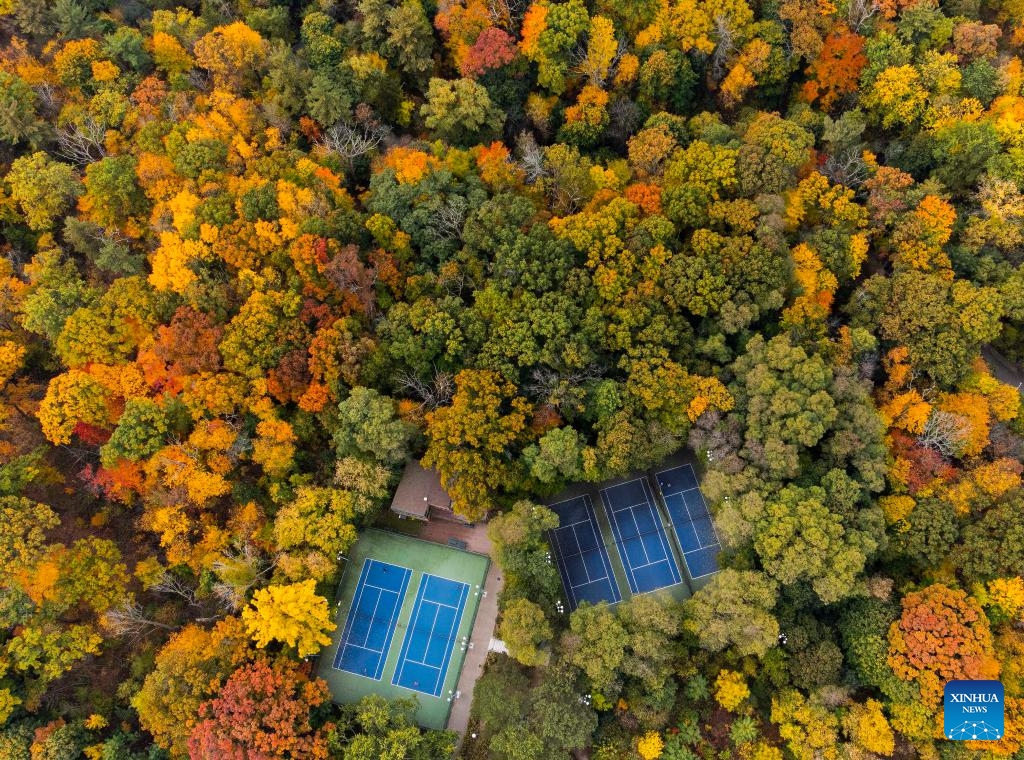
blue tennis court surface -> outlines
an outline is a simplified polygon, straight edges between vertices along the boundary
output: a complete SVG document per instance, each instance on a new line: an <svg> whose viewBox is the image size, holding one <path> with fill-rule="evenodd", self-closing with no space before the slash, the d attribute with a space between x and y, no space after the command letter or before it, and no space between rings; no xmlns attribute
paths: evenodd
<svg viewBox="0 0 1024 760"><path fill-rule="evenodd" d="M392 683L396 685L436 697L440 696L456 640L457 632L470 589L469 584L443 578L425 573L422 578Z"/></svg>
<svg viewBox="0 0 1024 760"><path fill-rule="evenodd" d="M370 559L364 562L339 647L333 664L334 668L376 680L381 678L398 617L411 575L410 569Z"/></svg>
<svg viewBox="0 0 1024 760"><path fill-rule="evenodd" d="M555 504L550 507L560 518L560 527L551 532L551 541L556 561L569 601L569 608L574 610L579 603L585 601L595 604L601 602L615 603L622 599L612 571L609 557L600 532L589 496L583 495Z"/></svg>
<svg viewBox="0 0 1024 760"><path fill-rule="evenodd" d="M612 529L622 557L630 589L634 594L647 592L681 583L681 576L645 477L633 480L603 489L602 494L610 516Z"/></svg>
<svg viewBox="0 0 1024 760"><path fill-rule="evenodd" d="M698 486L696 475L689 464L657 473L656 477L687 565L691 578L696 579L710 575L718 571L717 557L721 548L707 505Z"/></svg>

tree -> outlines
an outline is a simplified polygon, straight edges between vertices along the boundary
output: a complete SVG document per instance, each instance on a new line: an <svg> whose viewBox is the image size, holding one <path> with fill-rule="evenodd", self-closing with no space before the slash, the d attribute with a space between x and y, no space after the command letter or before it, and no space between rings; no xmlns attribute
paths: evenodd
<svg viewBox="0 0 1024 760"><path fill-rule="evenodd" d="M354 498L352 494L342 490L312 486L301 486L296 490L294 498L279 510L274 521L274 539L278 548L289 554L279 560L280 568L293 580L311 577L318 581L335 572L337 555L347 551L356 541Z"/></svg>
<svg viewBox="0 0 1024 760"><path fill-rule="evenodd" d="M558 516L548 508L526 501L517 501L511 509L496 516L489 522L488 533L494 555L505 575L505 585L503 593L505 599L524 598L551 609L561 593L561 581L557 571L549 558L550 551L545 534L559 526Z"/></svg>
<svg viewBox="0 0 1024 760"><path fill-rule="evenodd" d="M466 369L455 377L456 390L450 406L440 408L427 414L428 448L422 460L425 466L438 468L453 500L453 507L459 514L471 518L481 517L493 506L493 493L515 484L516 467L507 459L514 445L521 442L526 434L526 415L530 407L526 400L515 395L516 387L492 371Z"/></svg>
<svg viewBox="0 0 1024 760"><path fill-rule="evenodd" d="M536 604L528 599L518 598L505 605L497 633L507 645L511 656L524 665L533 666L544 663L548 654L538 647L551 638L552 632L543 610Z"/></svg>
<svg viewBox="0 0 1024 760"><path fill-rule="evenodd" d="M44 134L45 125L37 116L36 110L38 99L36 93L22 77L5 71L0 71L0 140L14 145L25 140L34 147Z"/></svg>
<svg viewBox="0 0 1024 760"><path fill-rule="evenodd" d="M328 744L332 751L339 747L345 760L377 760L384 757L402 757L426 760L446 760L455 749L455 735L449 731L422 731L417 727L414 716L417 703L415 698L389 701L378 695L367 695L356 704L346 706L339 721L332 729L328 737Z"/></svg>
<svg viewBox="0 0 1024 760"><path fill-rule="evenodd" d="M715 682L715 700L723 709L733 712L750 696L750 691L742 674L732 670L721 670Z"/></svg>
<svg viewBox="0 0 1024 760"><path fill-rule="evenodd" d="M844 527L842 517L830 511L825 503L825 490L815 487L805 489L789 486L781 491L777 499L769 501L762 517L757 523L754 545L767 573L785 586L802 579L810 584L823 602L832 603L849 595L869 556L877 546L868 534Z"/></svg>
<svg viewBox="0 0 1024 760"><path fill-rule="evenodd" d="M819 101L823 109L830 110L842 97L857 91L861 72L868 60L864 54L864 38L858 34L848 31L831 33L824 41L822 50L807 69L808 80L802 88L802 94L810 102Z"/></svg>
<svg viewBox="0 0 1024 760"><path fill-rule="evenodd" d="M661 704L672 680L674 660L678 653L678 638L682 629L678 606L668 598L653 594L635 596L627 602L620 603L615 611L627 634L627 641L621 666L621 671L623 675L639 684L639 692L646 695L647 700L653 704Z"/></svg>
<svg viewBox="0 0 1024 760"><path fill-rule="evenodd" d="M697 591L685 607L684 628L697 637L703 647L712 651L719 651L734 646L738 654L763 656L777 641L780 626L771 611L776 603L777 584L760 573L727 568L716 574L708 585Z"/></svg>
<svg viewBox="0 0 1024 760"><path fill-rule="evenodd" d="M475 79L490 71L500 69L515 60L517 52L514 38L503 30L496 27L489 27L481 32L462 60L460 67L460 72L462 76Z"/></svg>
<svg viewBox="0 0 1024 760"><path fill-rule="evenodd" d="M637 743L637 752L643 760L656 760L661 757L665 746L664 741L661 736L657 731L650 731L638 738Z"/></svg>
<svg viewBox="0 0 1024 760"><path fill-rule="evenodd" d="M254 292L227 326L220 347L225 367L240 374L253 378L276 366L285 354L304 344L307 340L305 326L297 319L301 305L301 298L296 294L277 291L264 292Z"/></svg>
<svg viewBox="0 0 1024 760"><path fill-rule="evenodd" d="M85 193L79 203L79 207L90 220L103 227L110 228L125 224L132 217L144 213L147 207L146 198L137 181L137 161L132 155L109 156L87 166L85 172Z"/></svg>
<svg viewBox="0 0 1024 760"><path fill-rule="evenodd" d="M580 434L571 425L550 430L541 437L536 444L531 445L524 449L523 458L529 467L531 475L539 481L546 484L565 482L579 479L583 473L582 457L583 445Z"/></svg>
<svg viewBox="0 0 1024 760"><path fill-rule="evenodd" d="M338 426L334 434L334 445L339 457L358 456L370 458L390 467L398 466L407 458L410 441L415 432L415 426L397 417L394 401L370 389L363 387L352 388L349 396L339 404Z"/></svg>
<svg viewBox="0 0 1024 760"><path fill-rule="evenodd" d="M627 632L613 610L606 603L595 605L583 604L570 615L570 630L563 635L561 647L565 661L574 665L586 673L596 691L609 690L617 678L623 659L627 642Z"/></svg>
<svg viewBox="0 0 1024 760"><path fill-rule="evenodd" d="M419 109L427 128L433 130L440 139L460 145L486 141L500 129L504 119L501 110L493 104L486 89L471 79L463 78L452 81L432 77L429 83L426 103Z"/></svg>
<svg viewBox="0 0 1024 760"><path fill-rule="evenodd" d="M81 186L72 166L54 161L44 151L14 159L5 180L10 190L11 198L19 204L26 224L33 231L44 231L52 228L56 219L64 214L73 200L81 191Z"/></svg>
<svg viewBox="0 0 1024 760"><path fill-rule="evenodd" d="M838 745L838 719L816 698L807 699L797 690L787 689L772 697L771 719L778 727L779 733L793 756L799 760L812 760Z"/></svg>
<svg viewBox="0 0 1024 760"><path fill-rule="evenodd" d="M125 404L125 408L111 437L101 450L101 461L104 467L113 467L119 459L138 461L152 455L164 445L165 439L171 429L171 418L166 409L156 402L146 399L130 399Z"/></svg>
<svg viewBox="0 0 1024 760"><path fill-rule="evenodd" d="M237 21L231 24L217 27L196 42L194 50L197 64L210 71L219 85L227 88L238 89L246 82L253 81L265 63L270 48L260 34L243 23Z"/></svg>
<svg viewBox="0 0 1024 760"><path fill-rule="evenodd" d="M482 722L484 730L491 734L498 732L501 728L520 722L526 710L530 684L525 670L509 657L502 655L495 655L488 663L487 667L474 686L472 706L472 714Z"/></svg>
<svg viewBox="0 0 1024 760"><path fill-rule="evenodd" d="M736 401L737 410L745 421L744 447L741 453L752 460L770 476L794 477L799 470L799 453L818 444L838 417L836 404L829 391L833 378L833 371L821 356L808 354L802 347L793 344L787 336L778 336L766 342L760 335L748 341L746 353L734 362L733 369L737 379L728 387Z"/></svg>
<svg viewBox="0 0 1024 760"><path fill-rule="evenodd" d="M998 333L1002 307L998 294L991 288L978 286L963 280L949 281L942 276L919 272L898 272L878 290L883 299L881 304L886 310L879 323L881 336L887 340L907 347L911 364L944 386L952 386L965 375L980 346L992 340Z"/></svg>
<svg viewBox="0 0 1024 760"><path fill-rule="evenodd" d="M966 577L973 580L987 580L1002 576L1024 575L1024 550L1020 542L1024 532L1024 522L1021 511L1024 494L1019 488L1010 492L979 518L964 527L962 534L962 544L953 551L953 560Z"/></svg>
<svg viewBox="0 0 1024 760"><path fill-rule="evenodd" d="M316 594L314 580L310 580L286 585L271 586L257 591L251 603L242 613L242 618L250 635L259 647L266 647L274 640L296 649L299 657L306 657L317 652L321 647L330 644L331 639L327 634L336 628L330 617L330 612L326 599Z"/></svg>
<svg viewBox="0 0 1024 760"><path fill-rule="evenodd" d="M933 710L940 703L944 684L950 680L995 678L999 671L999 663L995 658L988 622L978 602L964 592L939 584L935 584L908 594L902 599L902 615L890 625L888 663L899 678L917 683L924 703Z"/></svg>
<svg viewBox="0 0 1024 760"><path fill-rule="evenodd" d="M892 755L895 749L895 736L882 710L882 704L875 699L868 699L865 703L852 705L850 711L843 720L844 729L854 744L870 753L887 757Z"/></svg>
<svg viewBox="0 0 1024 760"><path fill-rule="evenodd" d="M434 41L431 26L420 0L405 0L387 11L386 16L387 37L380 49L399 71L403 72L413 81L418 81L433 68L433 61L431 55Z"/></svg>
<svg viewBox="0 0 1024 760"><path fill-rule="evenodd" d="M27 498L15 496L0 496L0 510L2 529L0 533L0 565L8 569L12 576L16 569L32 566L42 558L46 545L46 532L56 527L61 521L50 507Z"/></svg>
<svg viewBox="0 0 1024 760"><path fill-rule="evenodd" d="M573 750L580 749L588 744L597 726L597 713L580 698L585 688L575 669L563 666L558 666L545 671L544 677L537 688L532 692L528 723L549 753L569 754Z"/></svg>
<svg viewBox="0 0 1024 760"><path fill-rule="evenodd" d="M264 658L236 669L213 698L200 706L199 719L188 740L189 757L203 760L222 758L245 760L267 760L280 757L302 757L325 760L328 756L327 735L331 725L319 726L313 725L315 709L330 699L327 683L319 679L310 680L305 666L285 660L273 663Z"/></svg>
<svg viewBox="0 0 1024 760"><path fill-rule="evenodd" d="M229 616L210 629L191 624L174 633L156 655L155 666L132 699L132 705L138 714L141 726L153 736L156 743L169 752L173 759L188 757L188 739L198 719L200 705L214 697L224 679L243 658L247 640L241 621Z"/></svg>

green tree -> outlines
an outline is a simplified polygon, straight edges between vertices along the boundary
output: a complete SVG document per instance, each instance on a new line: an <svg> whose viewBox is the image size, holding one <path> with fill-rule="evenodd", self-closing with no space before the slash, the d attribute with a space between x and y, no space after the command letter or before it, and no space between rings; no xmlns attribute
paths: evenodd
<svg viewBox="0 0 1024 760"><path fill-rule="evenodd" d="M832 603L851 594L868 557L876 547L875 541L863 532L844 527L842 517L829 510L824 489L789 486L781 491L776 499L769 500L763 514L756 524L754 546L767 573L786 586L802 580L810 584L823 602Z"/></svg>
<svg viewBox="0 0 1024 760"><path fill-rule="evenodd" d="M45 133L45 124L38 118L36 110L38 98L35 92L25 80L15 74L0 70L0 141L15 145L24 141L35 147Z"/></svg>
<svg viewBox="0 0 1024 760"><path fill-rule="evenodd" d="M684 607L684 628L697 637L702 647L714 652L733 646L738 654L762 656L778 641L779 623L772 613L777 597L777 583L760 573L752 571L741 571L728 568L715 575L708 584L694 594Z"/></svg>
<svg viewBox="0 0 1024 760"><path fill-rule="evenodd" d="M524 665L531 666L543 663L547 658L547 653L538 647L551 638L552 632L542 608L528 599L518 598L505 605L497 633L507 645L511 656Z"/></svg>
<svg viewBox="0 0 1024 760"><path fill-rule="evenodd" d="M597 605L583 604L570 615L570 629L562 635L561 648L565 661L576 666L586 674L597 691L610 690L618 678L628 640L627 631L610 606L602 603Z"/></svg>
<svg viewBox="0 0 1024 760"><path fill-rule="evenodd" d="M1024 491L1016 489L1005 496L979 519L966 526L963 530L962 545L953 552L954 560L966 577L972 580L987 580L997 577L1008 577L1024 575L1024 546L1021 542L1024 537Z"/></svg>
<svg viewBox="0 0 1024 760"><path fill-rule="evenodd" d="M426 103L419 109L426 127L434 131L439 138L457 145L463 145L486 141L501 128L504 118L501 109L494 105L486 89L473 80L465 78L451 81L432 77L429 83Z"/></svg>
<svg viewBox="0 0 1024 760"><path fill-rule="evenodd" d="M138 461L152 455L164 445L165 439L171 428L171 418L164 406L148 399L130 399L125 404L125 408L110 439L101 449L101 461L105 467L113 467L119 459Z"/></svg>
<svg viewBox="0 0 1024 760"><path fill-rule="evenodd" d="M394 402L376 391L365 387L356 387L338 406L338 425L334 434L334 445L339 458L358 456L374 460L391 467L401 464L408 457L409 445L416 431L413 425L398 418Z"/></svg>
<svg viewBox="0 0 1024 760"><path fill-rule="evenodd" d="M821 356L809 355L804 348L793 344L788 336L778 336L767 341L758 334L748 342L745 354L735 361L732 368L737 379L728 387L735 399L739 418L745 422L744 446L741 453L772 477L795 477L800 471L800 453L818 444L839 416L835 401L829 392L833 379L833 370Z"/></svg>
<svg viewBox="0 0 1024 760"><path fill-rule="evenodd" d="M384 757L407 758L419 760L447 760L454 750L456 738L453 732L447 731L422 730L417 726L414 715L418 706L416 698L389 701L378 695L367 695L356 704L345 706L341 717L328 736L328 746L346 760L377 760Z"/></svg>
<svg viewBox="0 0 1024 760"><path fill-rule="evenodd" d="M548 508L526 501L517 501L511 509L493 518L488 525L488 536L492 543L492 551L505 576L504 599L525 598L552 610L561 593L561 580L551 560L546 534L559 526L558 516Z"/></svg>
<svg viewBox="0 0 1024 760"><path fill-rule="evenodd" d="M107 157L86 167L85 176L85 184L87 191L81 202L83 208L91 219L101 226L112 227L122 224L130 217L143 213L146 207L146 198L137 181L136 170L137 160L131 155Z"/></svg>
<svg viewBox="0 0 1024 760"><path fill-rule="evenodd" d="M570 426L566 426L549 430L535 443L524 449L523 457L529 468L532 476L542 483L549 484L558 483L580 479L583 473L582 458L583 442L577 430Z"/></svg>
<svg viewBox="0 0 1024 760"><path fill-rule="evenodd" d="M46 153L40 151L14 160L5 179L12 199L18 203L27 226L34 231L44 231L53 228L55 220L66 212L74 198L81 193L81 185L73 168L69 165L52 160Z"/></svg>
<svg viewBox="0 0 1024 760"><path fill-rule="evenodd" d="M433 31L420 0L405 0L398 5L388 10L386 14L387 37L380 49L398 70L406 74L410 80L417 82L432 69Z"/></svg>

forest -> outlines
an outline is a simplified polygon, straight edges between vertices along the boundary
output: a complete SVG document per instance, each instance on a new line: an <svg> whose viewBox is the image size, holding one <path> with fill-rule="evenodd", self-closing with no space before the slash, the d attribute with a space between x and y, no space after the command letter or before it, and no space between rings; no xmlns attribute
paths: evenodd
<svg viewBox="0 0 1024 760"><path fill-rule="evenodd" d="M1014 0L169 0L0 0L0 760L385 759L800 760L1024 758L1024 421L1016 362L1024 361L1024 5ZM504 581L497 632L510 654L492 656L474 691L470 737L417 727L411 702L373 697L338 705L310 664L330 635L340 559L366 527L381 524L404 464L415 456L440 472L461 515L487 523ZM652 595L565 611L546 536L559 520L544 504L571 482L597 482L647 468L684 449L693 451L722 546L721 572L685 603ZM1005 732L998 741L948 741L942 734L942 686L951 679L1000 679L1005 688Z"/></svg>

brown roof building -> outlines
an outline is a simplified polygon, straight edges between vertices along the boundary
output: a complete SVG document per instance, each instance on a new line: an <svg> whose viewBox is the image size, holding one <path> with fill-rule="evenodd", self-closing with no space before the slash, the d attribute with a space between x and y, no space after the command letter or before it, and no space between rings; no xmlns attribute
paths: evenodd
<svg viewBox="0 0 1024 760"><path fill-rule="evenodd" d="M452 511L452 501L442 485L440 475L436 469L426 469L416 460L409 462L406 466L390 507L392 511L403 517L426 520L430 517L431 509L435 510L435 515L447 519L458 519Z"/></svg>

